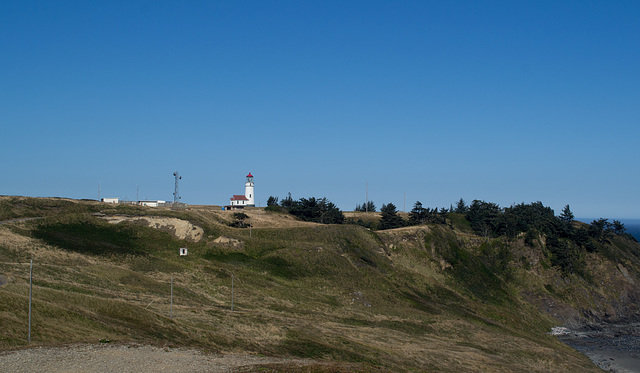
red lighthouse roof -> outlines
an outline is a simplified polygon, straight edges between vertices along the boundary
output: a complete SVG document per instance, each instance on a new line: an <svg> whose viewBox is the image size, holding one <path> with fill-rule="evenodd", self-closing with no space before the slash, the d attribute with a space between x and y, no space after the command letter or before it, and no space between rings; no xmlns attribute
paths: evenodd
<svg viewBox="0 0 640 373"><path fill-rule="evenodd" d="M248 177L252 177L254 176L250 173L246 176Z"/></svg>

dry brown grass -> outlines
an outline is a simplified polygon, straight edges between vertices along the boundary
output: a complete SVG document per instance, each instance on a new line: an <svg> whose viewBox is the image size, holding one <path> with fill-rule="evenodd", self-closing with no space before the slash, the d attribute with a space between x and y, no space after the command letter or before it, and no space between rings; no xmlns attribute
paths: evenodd
<svg viewBox="0 0 640 373"><path fill-rule="evenodd" d="M61 250L24 235L36 224L29 222L0 226L0 275L6 276L10 283L0 288L0 348L9 349L26 345L26 308L28 292L28 259L34 256L34 345L52 345L79 342L96 342L102 338L120 342L133 341L158 345L191 346L211 351L317 358L319 363L303 367L292 364L274 364L255 367L247 371L292 372L483 371L529 371L540 372L597 371L587 359L541 331L543 327L532 328L529 334L513 320L518 318L527 325L550 322L538 313L525 319L533 309L510 309L497 305L487 305L464 298L448 285L446 277L424 242L423 236L431 230L427 227L414 227L375 233L353 226L328 226L298 221L286 215L263 212L260 208L243 211L252 218L255 237L250 241L247 229L231 228L224 225L234 214L199 206L184 213L205 221L231 237L242 241L244 246L225 260L204 259L205 250L224 254L224 249L204 243L185 258L178 258L176 253L160 252L148 257L99 257ZM273 256L294 264L301 273L297 276L281 276L270 267L250 264ZM234 312L231 312L231 274L234 278ZM169 299L172 277L174 294L173 307Z"/></svg>

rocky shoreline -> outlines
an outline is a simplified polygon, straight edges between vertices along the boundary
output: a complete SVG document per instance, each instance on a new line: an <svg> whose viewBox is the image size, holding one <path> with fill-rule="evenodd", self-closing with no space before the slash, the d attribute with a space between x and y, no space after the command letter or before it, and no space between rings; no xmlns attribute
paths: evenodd
<svg viewBox="0 0 640 373"><path fill-rule="evenodd" d="M564 328L554 328L553 334L557 335L560 340L580 352L589 357L597 366L606 371L619 373L636 372L640 372L640 323L618 325L612 324L604 324L588 326L580 330L571 330Z"/></svg>

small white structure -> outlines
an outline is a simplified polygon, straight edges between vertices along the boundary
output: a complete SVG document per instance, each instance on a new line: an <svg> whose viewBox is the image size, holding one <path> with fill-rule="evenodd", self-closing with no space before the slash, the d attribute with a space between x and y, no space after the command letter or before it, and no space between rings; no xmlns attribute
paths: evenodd
<svg viewBox="0 0 640 373"><path fill-rule="evenodd" d="M247 199L245 195L232 195L234 196L230 199L231 203L231 207L244 207L248 206L248 197Z"/></svg>
<svg viewBox="0 0 640 373"><path fill-rule="evenodd" d="M187 256L188 252L187 248L180 248L179 251L180 256Z"/></svg>
<svg viewBox="0 0 640 373"><path fill-rule="evenodd" d="M246 177L245 188L245 195L233 195L230 201L230 205L225 207L231 210L239 209L243 209L245 207L255 207L254 185L253 176L250 172Z"/></svg>
<svg viewBox="0 0 640 373"><path fill-rule="evenodd" d="M118 204L119 202L119 198L102 198L101 201L105 203L109 203Z"/></svg>
<svg viewBox="0 0 640 373"><path fill-rule="evenodd" d="M162 206L167 202L159 200L155 201L154 201L148 200L150 201L138 201L138 204L142 206L151 207L155 207Z"/></svg>

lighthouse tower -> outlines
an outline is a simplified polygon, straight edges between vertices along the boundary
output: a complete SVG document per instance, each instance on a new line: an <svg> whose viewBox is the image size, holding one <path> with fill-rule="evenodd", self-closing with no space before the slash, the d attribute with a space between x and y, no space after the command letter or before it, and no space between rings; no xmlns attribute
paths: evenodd
<svg viewBox="0 0 640 373"><path fill-rule="evenodd" d="M253 175L250 173L246 176L245 189L245 196L248 200L246 206L250 206L251 207L255 206L255 202L254 187Z"/></svg>

